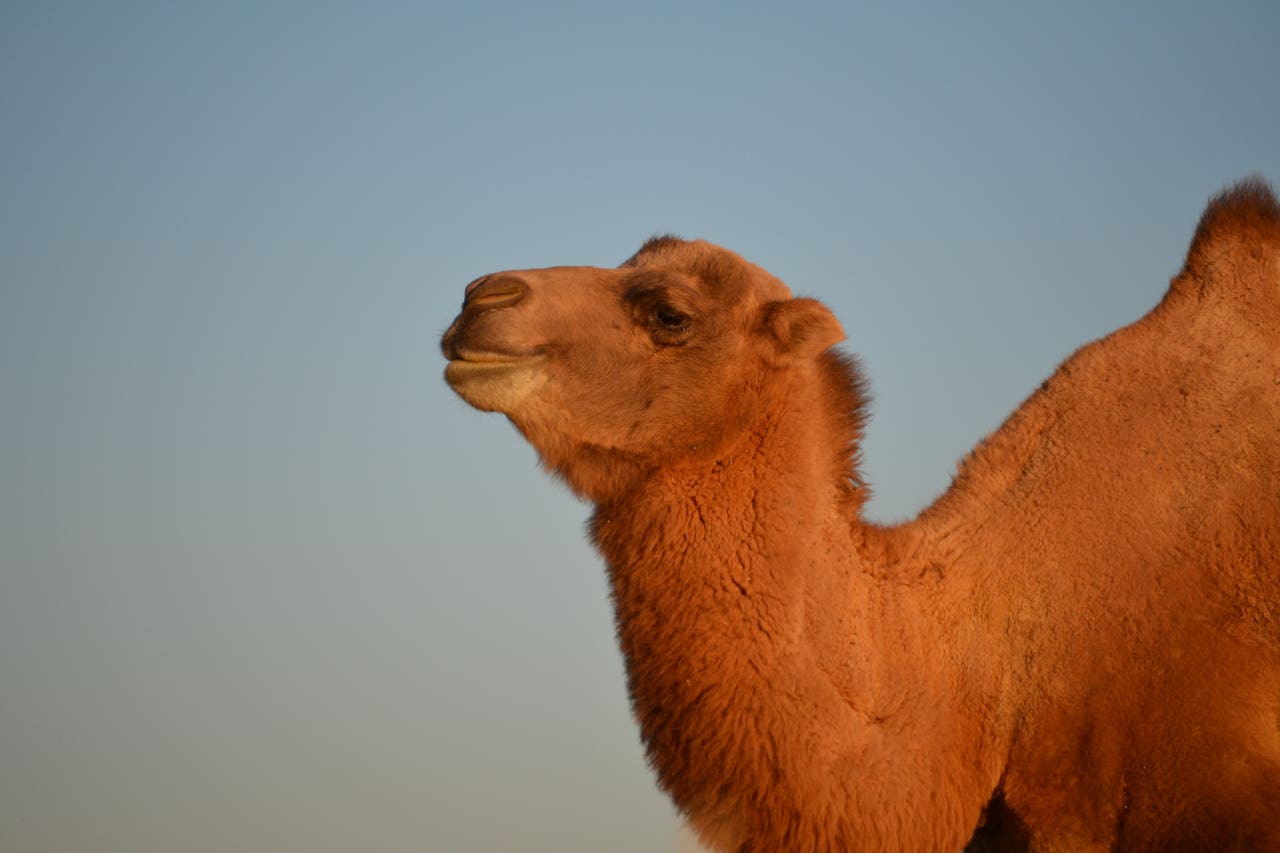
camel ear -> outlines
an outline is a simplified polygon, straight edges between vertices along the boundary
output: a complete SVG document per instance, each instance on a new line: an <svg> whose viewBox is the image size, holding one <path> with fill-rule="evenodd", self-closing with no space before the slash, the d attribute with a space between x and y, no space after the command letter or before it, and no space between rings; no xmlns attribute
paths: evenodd
<svg viewBox="0 0 1280 853"><path fill-rule="evenodd" d="M765 305L763 311L764 329L774 345L775 352L781 362L799 361L812 358L845 338L844 332L839 322L827 307L816 300L807 298L798 298L789 300L772 302Z"/></svg>

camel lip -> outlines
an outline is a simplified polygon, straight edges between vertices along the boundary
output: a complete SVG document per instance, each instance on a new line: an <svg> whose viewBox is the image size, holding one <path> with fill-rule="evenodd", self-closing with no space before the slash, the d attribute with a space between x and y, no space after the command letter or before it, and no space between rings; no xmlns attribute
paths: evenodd
<svg viewBox="0 0 1280 853"><path fill-rule="evenodd" d="M455 366L465 368L469 366L480 367L519 366L533 363L545 359L545 354L539 353L521 354L490 351L464 351L458 350L448 360L451 367Z"/></svg>

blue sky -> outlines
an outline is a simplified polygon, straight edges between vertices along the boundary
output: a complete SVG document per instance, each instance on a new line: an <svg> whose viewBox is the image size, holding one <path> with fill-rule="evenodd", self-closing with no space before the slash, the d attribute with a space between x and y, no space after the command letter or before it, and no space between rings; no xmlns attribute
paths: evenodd
<svg viewBox="0 0 1280 853"><path fill-rule="evenodd" d="M501 418L470 411L443 386L437 342L471 278L498 269L568 263L615 265L657 231L709 238L740 252L836 310L871 379L876 406L864 453L877 519L908 517L945 488L957 458L994 427L1075 347L1139 316L1161 296L1209 195L1250 172L1280 182L1280 6L1274 3L1114 5L603 4L11 3L0 9L0 749L0 847L8 851L657 851L677 848L677 821L647 772L628 710L602 572L581 531L589 510L539 472L533 454Z"/></svg>

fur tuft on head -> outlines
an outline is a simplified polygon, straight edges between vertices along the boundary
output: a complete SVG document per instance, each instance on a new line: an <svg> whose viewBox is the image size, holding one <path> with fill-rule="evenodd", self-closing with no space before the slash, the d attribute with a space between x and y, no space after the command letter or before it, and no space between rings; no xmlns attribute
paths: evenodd
<svg viewBox="0 0 1280 853"><path fill-rule="evenodd" d="M680 246L686 243L684 239L672 234L660 234L651 237L629 258L620 265L624 267L636 266L640 259L645 255L659 253L667 249Z"/></svg>

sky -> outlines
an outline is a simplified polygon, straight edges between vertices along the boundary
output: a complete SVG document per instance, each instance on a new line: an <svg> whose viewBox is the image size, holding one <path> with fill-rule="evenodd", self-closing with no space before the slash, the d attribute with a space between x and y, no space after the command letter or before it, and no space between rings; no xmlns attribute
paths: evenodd
<svg viewBox="0 0 1280 853"><path fill-rule="evenodd" d="M652 782L629 711L603 572L582 531L590 510L539 471L535 456L503 418L470 410L443 384L438 339L460 306L464 284L488 271L562 264L617 265L655 232L705 238L734 249L835 310L870 378L875 406L863 453L877 520L907 519L946 488L956 463L1078 346L1142 316L1163 294L1208 197L1251 172L1280 183L1280 3L1119 4L601 3L10 3L0 9L0 850L326 853L330 851L672 851L685 846L674 811Z"/></svg>

